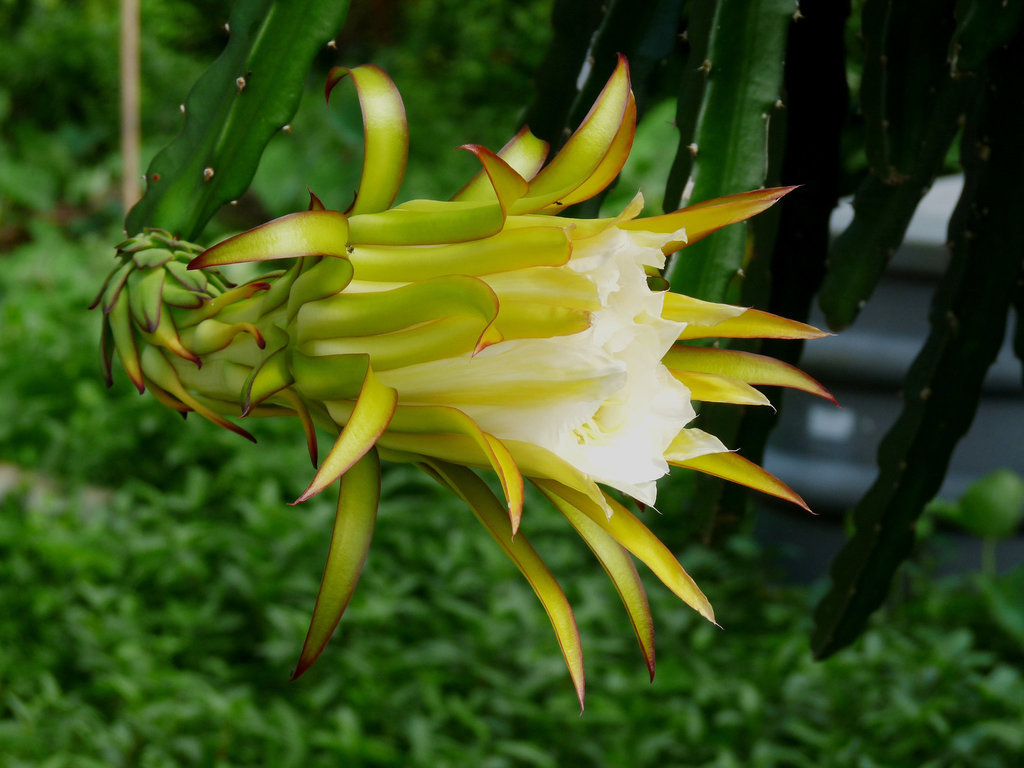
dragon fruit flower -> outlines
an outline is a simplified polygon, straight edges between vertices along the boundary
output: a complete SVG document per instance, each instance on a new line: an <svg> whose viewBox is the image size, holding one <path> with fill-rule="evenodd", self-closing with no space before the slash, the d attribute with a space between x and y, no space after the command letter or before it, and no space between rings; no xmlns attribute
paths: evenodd
<svg viewBox="0 0 1024 768"><path fill-rule="evenodd" d="M527 578L549 615L582 707L584 684L582 647L571 609L557 582L521 532L525 478L537 486L593 550L623 599L652 678L655 658L652 619L633 557L646 564L667 587L712 622L711 604L672 554L608 489L654 506L657 481L676 465L715 475L806 506L791 489L705 432L690 427L696 402L769 403L753 384L789 386L832 399L818 383L792 366L759 355L685 343L704 338L816 338L822 331L752 309L705 302L669 291L659 275L667 256L727 224L743 220L773 205L789 188L765 189L704 202L666 215L640 219L640 195L615 218L575 219L557 214L603 190L619 173L633 141L636 113L626 62L622 59L584 122L557 155L545 164L548 147L524 128L499 152L468 144L483 168L449 201L416 200L394 206L409 148L404 108L394 83L377 67L338 68L328 77L327 96L341 78L352 78L364 113L365 150L362 180L354 203L345 213L327 209L314 195L309 210L284 216L204 250L159 231L148 231L119 245L119 263L96 300L103 305L105 363L109 379L114 348L133 383L182 413L193 411L248 437L232 416L298 416L316 471L300 502L340 480L339 510L310 627L294 675L299 677L322 652L353 592L369 548L380 494L380 460L415 463L462 498ZM284 266L238 287L227 282L218 266L272 260ZM338 436L328 454L319 462L315 424ZM476 470L496 472L505 499L496 498Z"/></svg>

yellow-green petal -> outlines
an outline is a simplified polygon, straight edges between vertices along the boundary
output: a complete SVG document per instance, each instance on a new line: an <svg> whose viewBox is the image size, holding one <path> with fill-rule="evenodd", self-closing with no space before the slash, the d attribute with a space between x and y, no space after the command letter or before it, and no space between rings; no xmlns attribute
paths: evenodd
<svg viewBox="0 0 1024 768"><path fill-rule="evenodd" d="M632 560L627 551L601 527L571 504L558 496L543 490L545 494L579 534L594 554L605 570L621 598L629 616L652 681L655 673L655 652L653 619L645 590Z"/></svg>
<svg viewBox="0 0 1024 768"><path fill-rule="evenodd" d="M375 451L371 449L351 467L342 479L331 542L311 621L292 680L301 676L318 657L328 642L350 600L362 571L373 534L380 497L380 461Z"/></svg>
<svg viewBox="0 0 1024 768"><path fill-rule="evenodd" d="M628 510L605 493L604 500L611 514L584 495L559 483L547 480L536 480L537 485L547 493L560 498L584 514L642 562L677 596L714 624L714 613L710 602L674 556L662 542Z"/></svg>
<svg viewBox="0 0 1024 768"><path fill-rule="evenodd" d="M227 239L205 251L190 262L189 269L198 269L235 263L296 258L307 256L326 256L345 257L349 234L348 218L340 212L324 210L312 210L289 214Z"/></svg>
<svg viewBox="0 0 1024 768"><path fill-rule="evenodd" d="M716 324L703 327L696 324L688 325L680 334L679 341L703 338L766 338L789 339L813 339L825 337L829 334L804 323L784 318L757 309L747 309L739 315L725 319Z"/></svg>
<svg viewBox="0 0 1024 768"><path fill-rule="evenodd" d="M668 214L646 218L623 224L622 228L668 234L685 229L685 239L670 241L663 246L663 253L671 253L686 245L691 244L725 226L745 220L767 209L796 187L780 187L763 189L731 195L697 203Z"/></svg>
<svg viewBox="0 0 1024 768"><path fill-rule="evenodd" d="M347 75L353 80L360 103L364 126L364 159L361 180L355 201L347 213L354 215L386 210L394 202L400 188L407 160L408 148L408 129L405 110L401 97L394 83L384 71L372 64L352 68L336 67L329 72L325 94L328 99L333 88Z"/></svg>
<svg viewBox="0 0 1024 768"><path fill-rule="evenodd" d="M625 58L620 56L618 65L582 124L553 159L531 182L528 194L513 205L512 212L518 214L537 211L558 202L585 183L605 159L619 134L631 97L629 73Z"/></svg>
<svg viewBox="0 0 1024 768"><path fill-rule="evenodd" d="M729 452L703 454L680 462L668 457L669 464L695 470L739 484L794 503L808 511L811 511L802 498L787 485L756 464L735 453Z"/></svg>
<svg viewBox="0 0 1024 768"><path fill-rule="evenodd" d="M578 630L571 607L561 588L543 561L522 534L513 537L506 524L501 504L482 480L469 469L455 464L433 460L426 463L438 479L463 499L492 536L524 575L532 587L550 619L567 665L581 708L584 700L584 672L582 648Z"/></svg>
<svg viewBox="0 0 1024 768"><path fill-rule="evenodd" d="M833 396L818 382L810 376L797 368L777 359L745 351L676 345L663 357L663 362L673 373L681 371L723 375L750 384L787 387L801 390L835 402Z"/></svg>
<svg viewBox="0 0 1024 768"><path fill-rule="evenodd" d="M690 390L691 399L700 402L728 403L740 405L771 405L769 399L755 388L738 379L728 376L669 368L669 373Z"/></svg>
<svg viewBox="0 0 1024 768"><path fill-rule="evenodd" d="M527 127L523 127L497 154L526 181L530 180L540 171L549 151L549 144L535 136ZM490 199L492 185L485 172L481 170L458 192L452 196L451 200L485 200Z"/></svg>
<svg viewBox="0 0 1024 768"><path fill-rule="evenodd" d="M310 484L294 503L298 504L321 491L344 474L361 458L372 449L377 440L387 427L395 410L398 395L396 391L381 384L374 375L372 368L368 367L363 385L350 417L328 455L324 460Z"/></svg>
<svg viewBox="0 0 1024 768"><path fill-rule="evenodd" d="M480 160L484 170L492 186L492 197L484 198L488 200L496 197L504 216L508 215L511 205L528 191L529 185L507 162L487 148L480 145L469 144L461 147L471 152Z"/></svg>

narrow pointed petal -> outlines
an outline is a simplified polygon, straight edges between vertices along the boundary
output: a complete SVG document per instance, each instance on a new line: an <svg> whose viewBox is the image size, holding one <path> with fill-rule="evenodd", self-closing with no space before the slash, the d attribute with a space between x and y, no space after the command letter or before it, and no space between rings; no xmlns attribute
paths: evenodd
<svg viewBox="0 0 1024 768"><path fill-rule="evenodd" d="M182 414L183 417L193 410L157 385L151 380L147 380L147 385L148 389L157 401L167 407Z"/></svg>
<svg viewBox="0 0 1024 768"><path fill-rule="evenodd" d="M792 186L757 190L726 196L698 203L668 214L647 218L624 224L624 228L669 234L685 229L685 237L665 244L662 249L666 254L674 252L684 245L692 244L722 227L745 220L767 209L784 196L796 188ZM686 258L684 253L680 258Z"/></svg>
<svg viewBox="0 0 1024 768"><path fill-rule="evenodd" d="M188 268L193 270L236 263L297 258L307 256L323 256L346 257L349 234L349 223L345 215L336 211L320 210L311 210L289 214L227 239L205 251L189 263Z"/></svg>
<svg viewBox="0 0 1024 768"><path fill-rule="evenodd" d="M789 339L812 339L821 338L832 335L804 323L784 318L757 309L748 309L741 314L711 326L688 325L679 336L679 341L701 338L766 338Z"/></svg>
<svg viewBox="0 0 1024 768"><path fill-rule="evenodd" d="M525 180L530 180L540 171L549 151L549 144L534 135L528 127L524 127L496 154L503 160ZM468 184L450 199L455 200L490 200L491 184L485 172L481 169Z"/></svg>
<svg viewBox="0 0 1024 768"><path fill-rule="evenodd" d="M405 406L397 410L391 423L389 432L403 432L425 435L433 440L447 436L465 436L474 442L486 464L493 469L499 480L506 498L513 537L518 530L524 501L524 481L519 468L509 449L499 440L492 435L485 433L473 420L460 410L451 407L427 405L423 406Z"/></svg>
<svg viewBox="0 0 1024 768"><path fill-rule="evenodd" d="M546 493L560 498L584 514L600 527L622 546L647 565L656 576L675 594L708 620L714 623L714 613L709 601L678 561L663 543L626 508L605 494L605 504L612 510L610 515L584 495L558 483L539 479L536 484Z"/></svg>
<svg viewBox="0 0 1024 768"><path fill-rule="evenodd" d="M372 449L351 467L342 479L332 538L310 625L292 680L297 679L313 664L327 644L350 600L362 571L373 534L380 497L380 459Z"/></svg>
<svg viewBox="0 0 1024 768"><path fill-rule="evenodd" d="M728 448L715 436L697 428L685 428L678 433L665 452L665 458L669 463L678 464L689 459L707 454L728 452Z"/></svg>
<svg viewBox="0 0 1024 768"><path fill-rule="evenodd" d="M142 366L147 378L151 380L190 409L212 422L255 443L255 438L247 431L225 418L218 412L190 393L180 381L176 372L158 347L146 345L142 353Z"/></svg>
<svg viewBox="0 0 1024 768"><path fill-rule="evenodd" d="M333 89L345 76L351 77L357 91L364 122L364 159L361 179L355 202L347 212L351 215L379 212L389 208L397 196L404 174L407 161L409 137L405 109L397 87L384 71L374 65L364 65L353 68L335 67L328 75L325 95L328 100Z"/></svg>
<svg viewBox="0 0 1024 768"><path fill-rule="evenodd" d="M179 326L185 328L196 325L204 320L215 316L226 307L249 298L258 293L268 291L272 288L270 283L262 281L255 281L231 289L217 296L196 309L180 315L181 319Z"/></svg>
<svg viewBox="0 0 1024 768"><path fill-rule="evenodd" d="M288 363L288 352L286 348L282 347L269 354L261 361L259 365L254 367L243 388L242 395L243 416L272 396L294 383L294 377Z"/></svg>
<svg viewBox="0 0 1024 768"><path fill-rule="evenodd" d="M700 402L728 403L742 405L752 405L771 406L769 399L755 388L738 379L728 376L674 369L670 367L669 371L675 378L690 390L691 399Z"/></svg>
<svg viewBox="0 0 1024 768"><path fill-rule="evenodd" d="M147 342L161 346L169 350L179 357L194 364L200 368L202 364L200 358L182 342L174 322L169 312L160 312L157 325L150 333L143 332L143 336Z"/></svg>
<svg viewBox="0 0 1024 768"><path fill-rule="evenodd" d="M548 165L530 182L530 192L513 206L513 213L527 213L545 208L558 202L585 183L605 159L619 134L631 98L629 73L625 58L620 55L618 65L582 124Z"/></svg>
<svg viewBox="0 0 1024 768"><path fill-rule="evenodd" d="M135 269L134 264L131 260L127 260L108 277L104 289L91 306L90 310L100 303L104 314L109 313L114 304L120 296L122 290L129 276Z"/></svg>
<svg viewBox="0 0 1024 768"><path fill-rule="evenodd" d="M635 137L637 108L635 99L631 93L618 131L605 156L587 179L578 187L560 200L560 204L544 210L547 212L557 213L562 206L569 206L592 198L612 183L619 174L627 159Z"/></svg>
<svg viewBox="0 0 1024 768"><path fill-rule="evenodd" d="M471 144L461 147L471 152L479 159L492 186L492 197L484 198L488 200L496 197L504 216L508 215L511 205L528 191L529 185L507 162L485 147Z"/></svg>
<svg viewBox="0 0 1024 768"><path fill-rule="evenodd" d="M699 328L711 328L746 312L747 308L701 300L679 293L669 292L664 294L662 317L673 322L683 322L690 326L695 326Z"/></svg>
<svg viewBox="0 0 1024 768"><path fill-rule="evenodd" d="M736 453L727 452L703 454L683 461L675 461L669 458L669 464L695 470L739 484L794 503L810 512L810 509L801 497L784 483L759 466Z"/></svg>
<svg viewBox="0 0 1024 768"><path fill-rule="evenodd" d="M115 350L115 343L108 315L103 315L101 322L101 335L100 354L101 366L106 384L109 387L113 386L113 358Z"/></svg>
<svg viewBox="0 0 1024 768"><path fill-rule="evenodd" d="M663 362L671 372L681 371L723 375L751 384L795 388L835 402L834 397L817 381L796 367L770 357L742 351L676 345L663 357ZM705 399L695 395L695 399Z"/></svg>
<svg viewBox="0 0 1024 768"><path fill-rule="evenodd" d="M310 196L310 201L308 206L308 210L313 211L322 211L327 210L326 207L317 195L307 188Z"/></svg>
<svg viewBox="0 0 1024 768"><path fill-rule="evenodd" d="M513 538L505 522L505 515L500 503L484 482L468 468L440 461L431 461L426 463L439 480L463 499L488 531L524 575L542 604L552 624L568 668L582 711L584 699L584 672L582 648L578 630L571 608L561 588L543 561L522 534Z"/></svg>
<svg viewBox="0 0 1024 768"><path fill-rule="evenodd" d="M599 525L559 496L546 492L546 496L566 518L596 556L618 592L626 609L653 682L655 672L655 653L653 620L647 596L634 564L627 551Z"/></svg>
<svg viewBox="0 0 1024 768"><path fill-rule="evenodd" d="M350 418L310 484L293 504L301 503L321 491L347 472L356 462L372 449L377 440L387 427L395 411L398 396L395 390L381 384L374 375L372 369L368 367L363 385Z"/></svg>
<svg viewBox="0 0 1024 768"><path fill-rule="evenodd" d="M125 296L119 301L115 301L106 316L109 323L113 341L123 368L140 393L145 392L140 356L136 340L128 301Z"/></svg>

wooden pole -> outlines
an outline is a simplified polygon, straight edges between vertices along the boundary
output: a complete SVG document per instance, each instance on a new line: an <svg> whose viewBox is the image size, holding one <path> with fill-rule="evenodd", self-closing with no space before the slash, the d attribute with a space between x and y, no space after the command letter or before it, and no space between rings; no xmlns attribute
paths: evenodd
<svg viewBox="0 0 1024 768"><path fill-rule="evenodd" d="M139 111L140 72L139 39L140 19L139 0L120 0L120 92L122 173L121 184L121 198L126 213L139 199L141 192L139 155L140 138Z"/></svg>

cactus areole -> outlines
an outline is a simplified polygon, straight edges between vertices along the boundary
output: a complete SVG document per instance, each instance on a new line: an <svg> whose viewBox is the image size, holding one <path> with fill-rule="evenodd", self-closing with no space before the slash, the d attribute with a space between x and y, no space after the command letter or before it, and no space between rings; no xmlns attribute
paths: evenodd
<svg viewBox="0 0 1024 768"><path fill-rule="evenodd" d="M332 71L326 93L342 78L352 78L363 110L366 148L362 178L354 204L345 212L328 209L314 196L308 210L284 216L204 250L157 230L145 231L117 246L117 265L96 300L104 312L103 348L109 378L114 349L133 384L179 412L193 411L246 437L235 418L257 415L298 417L316 470L299 503L341 481L337 519L310 627L294 675L299 677L321 653L353 593L369 547L380 497L380 461L413 462L462 498L527 578L551 619L582 707L584 680L580 637L566 596L521 531L525 478L538 487L594 551L623 598L652 677L654 670L653 628L648 603L632 559L643 561L670 590L712 622L711 604L672 554L608 489L653 506L657 480L677 465L723 477L804 506L792 489L690 424L696 401L768 404L751 383L790 386L831 399L825 389L799 370L763 356L683 343L691 339L760 337L806 339L825 335L811 327L751 309L699 301L667 290L659 274L668 255L723 226L750 217L777 202L789 189L765 189L704 202L665 215L640 219L640 196L615 217L589 220L559 216L565 207L596 195L617 176L630 150L637 116L626 61L622 59L585 120L560 152L545 163L548 147L524 128L497 153L477 145L464 146L480 160L482 170L448 201L415 200L393 207L405 167L408 143L404 107L392 80L373 65ZM231 285L217 270L223 264L268 260L281 267L243 285ZM317 457L316 425L338 436L326 457ZM495 472L505 496L499 500L476 472Z"/></svg>

